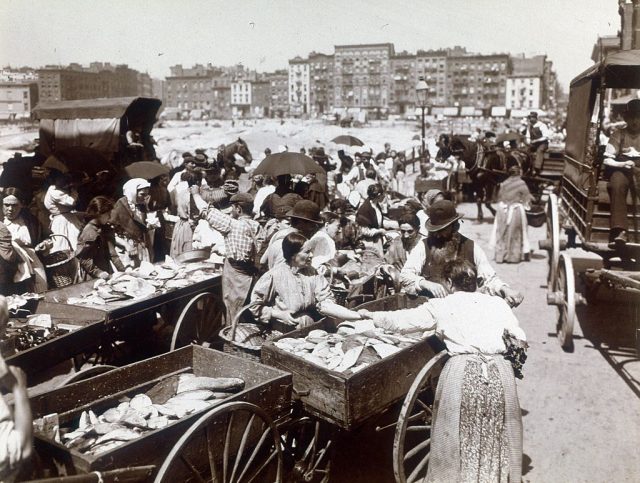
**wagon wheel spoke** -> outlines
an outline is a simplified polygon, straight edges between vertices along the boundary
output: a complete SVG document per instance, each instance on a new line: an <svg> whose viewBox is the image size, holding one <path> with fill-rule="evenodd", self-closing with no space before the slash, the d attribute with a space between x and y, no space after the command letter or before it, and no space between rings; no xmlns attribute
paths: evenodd
<svg viewBox="0 0 640 483"><path fill-rule="evenodd" d="M231 430L232 430L235 413L231 413L228 420L226 431L224 448L223 453L223 481L227 482L227 472L228 466L229 454L231 443Z"/></svg>
<svg viewBox="0 0 640 483"><path fill-rule="evenodd" d="M256 480L254 479L259 476L262 472L276 457L278 453L277 449L274 448L271 452L268 458L254 473L251 478L246 481L249 483Z"/></svg>
<svg viewBox="0 0 640 483"><path fill-rule="evenodd" d="M207 451L209 462L209 466L211 474L212 480L214 482L219 482L219 477L217 471L215 460L215 456L213 450L213 444L209 426L205 427L205 435L207 447Z"/></svg>
<svg viewBox="0 0 640 483"><path fill-rule="evenodd" d="M205 483L207 481L202 478L202 477L200 473L189 459L184 455L180 455L180 459L184 464L192 473L199 482Z"/></svg>
<svg viewBox="0 0 640 483"><path fill-rule="evenodd" d="M430 445L431 441L430 437L405 454L404 458L405 462L406 461L408 460Z"/></svg>
<svg viewBox="0 0 640 483"><path fill-rule="evenodd" d="M251 466L254 460L257 456L260 450L264 444L270 432L270 428L266 427L263 432L260 439L254 448L249 458L249 459L245 465L244 469L239 476L237 481L242 481L245 475Z"/></svg>
<svg viewBox="0 0 640 483"><path fill-rule="evenodd" d="M407 480L407 483L413 483L418 480L416 479L418 478L421 471L427 467L430 458L430 454L427 454L420 462L412 472Z"/></svg>
<svg viewBox="0 0 640 483"><path fill-rule="evenodd" d="M426 431L431 430L432 426L430 425L421 425L419 426L408 426L407 428L407 432L411 432Z"/></svg>
<svg viewBox="0 0 640 483"><path fill-rule="evenodd" d="M230 482L234 481L234 478L238 469L246 444L254 422L257 415L252 414L246 426L239 445L234 463L234 466L229 480Z"/></svg>

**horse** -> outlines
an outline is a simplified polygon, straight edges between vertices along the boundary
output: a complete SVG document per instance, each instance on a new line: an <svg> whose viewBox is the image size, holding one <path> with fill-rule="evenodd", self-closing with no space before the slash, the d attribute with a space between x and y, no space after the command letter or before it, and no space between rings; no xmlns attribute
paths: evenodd
<svg viewBox="0 0 640 483"><path fill-rule="evenodd" d="M237 180L242 173L246 172L245 167L251 164L253 158L247 145L243 139L239 138L231 144L221 145L218 151L216 162L219 168L225 170L224 179ZM245 165L241 166L236 163L236 154L242 157L245 161Z"/></svg>
<svg viewBox="0 0 640 483"><path fill-rule="evenodd" d="M451 151L465 161L467 172L471 181L471 189L475 197L478 208L478 220L483 221L482 203L495 216L495 211L491 205L491 201L495 194L497 186L508 176L509 169L513 166L518 166L523 178L533 193L538 192L538 186L534 180L534 158L527 150L518 148L505 148L495 145L470 141L461 137L453 137L451 143Z"/></svg>

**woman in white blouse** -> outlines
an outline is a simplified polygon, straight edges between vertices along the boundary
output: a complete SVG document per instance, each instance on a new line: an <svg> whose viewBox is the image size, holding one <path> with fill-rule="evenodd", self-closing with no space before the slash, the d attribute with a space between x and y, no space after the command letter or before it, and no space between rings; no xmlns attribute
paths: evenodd
<svg viewBox="0 0 640 483"><path fill-rule="evenodd" d="M444 298L433 299L417 308L387 312L360 311L361 317L373 319L376 326L403 333L432 331L445 342L450 357L443 369L436 392L431 442L431 457L426 481L508 481L517 482L521 481L522 435L521 414L512 366L503 356L507 349L503 336L507 334L521 341L527 339L509 305L502 299L475 291L477 275L473 266L468 261L456 260L445 265L445 277L452 294Z"/></svg>

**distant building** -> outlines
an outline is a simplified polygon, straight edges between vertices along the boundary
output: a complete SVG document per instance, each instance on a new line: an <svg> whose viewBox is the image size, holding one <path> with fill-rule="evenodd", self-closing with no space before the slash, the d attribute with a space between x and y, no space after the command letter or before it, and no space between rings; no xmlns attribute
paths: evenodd
<svg viewBox="0 0 640 483"><path fill-rule="evenodd" d="M506 89L507 77L510 72L510 57L506 54L477 54L461 53L447 56L447 67L448 101L456 106L460 106L463 114L464 108L488 108L494 106L504 106L506 101Z"/></svg>
<svg viewBox="0 0 640 483"><path fill-rule="evenodd" d="M0 120L15 120L30 119L32 110L38 102L38 89L37 82L33 81L29 82L0 82Z"/></svg>
<svg viewBox="0 0 640 483"><path fill-rule="evenodd" d="M266 80L258 80L251 82L251 113L252 117L257 118L270 117L271 99L271 86L269 81L265 79Z"/></svg>
<svg viewBox="0 0 640 483"><path fill-rule="evenodd" d="M270 102L269 113L270 117L283 117L288 114L289 108L289 75L287 70L277 70L276 72L265 74L265 79L269 82L270 88Z"/></svg>
<svg viewBox="0 0 640 483"><path fill-rule="evenodd" d="M47 66L37 70L40 101L45 102L106 97L121 97L142 95L141 92L151 94L151 85L149 76L130 68L126 65L119 65L113 66L108 63L100 63L96 62L85 68L78 64L73 63L66 67L54 66Z"/></svg>
<svg viewBox="0 0 640 483"><path fill-rule="evenodd" d="M251 81L243 78L239 78L231 83L231 99L232 117L248 117L251 115L252 93L252 85Z"/></svg>
<svg viewBox="0 0 640 483"><path fill-rule="evenodd" d="M391 58L392 88L389 95L389 101L391 112L402 115L408 112L412 114L415 110L416 104L416 97L417 67L416 55L405 51L396 54Z"/></svg>
<svg viewBox="0 0 640 483"><path fill-rule="evenodd" d="M512 67L512 73L507 77L506 92L506 107L513 109L538 109L542 108L546 101L545 96L546 91L544 75L545 71L546 56L541 55L530 58L520 57L514 57L511 59Z"/></svg>
<svg viewBox="0 0 640 483"><path fill-rule="evenodd" d="M591 58L594 63L597 63L603 60L606 56L619 50L620 50L620 37L616 35L611 35L607 36L600 36L597 40L593 47L592 51Z"/></svg>
<svg viewBox="0 0 640 483"><path fill-rule="evenodd" d="M333 103L333 87L334 59L334 55L313 52L308 55L310 82L310 110L312 114L317 115L325 114L331 110Z"/></svg>
<svg viewBox="0 0 640 483"><path fill-rule="evenodd" d="M30 82L37 82L38 77L36 70L29 67L13 68L9 67L5 67L0 70L0 82L15 82L19 83Z"/></svg>
<svg viewBox="0 0 640 483"><path fill-rule="evenodd" d="M310 68L308 60L303 59L298 56L293 59L289 60L289 113L295 115L310 114Z"/></svg>
<svg viewBox="0 0 640 483"><path fill-rule="evenodd" d="M429 51L418 50L416 57L416 77L423 76L429 88L427 103L433 106L444 106L449 104L448 97L449 87L447 73L447 62L448 50L427 50Z"/></svg>
<svg viewBox="0 0 640 483"><path fill-rule="evenodd" d="M621 29L619 33L620 43L620 49L625 50L640 49L640 3L636 0L618 0L619 7L618 11L621 18Z"/></svg>
<svg viewBox="0 0 640 483"><path fill-rule="evenodd" d="M357 108L372 113L387 113L389 109L389 102L392 86L392 73L391 60L394 55L394 45L390 43L383 44L335 45L334 64L334 108Z"/></svg>

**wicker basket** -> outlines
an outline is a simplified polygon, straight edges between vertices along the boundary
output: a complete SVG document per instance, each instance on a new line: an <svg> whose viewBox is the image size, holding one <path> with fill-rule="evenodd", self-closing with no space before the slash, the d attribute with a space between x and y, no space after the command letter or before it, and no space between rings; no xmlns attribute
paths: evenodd
<svg viewBox="0 0 640 483"><path fill-rule="evenodd" d="M50 288L61 288L71 285L76 282L78 275L78 262L74 255L71 243L65 235L51 234L48 239L59 238L63 238L69 246L69 250L62 250L40 255L42 261L46 271L48 283Z"/></svg>

